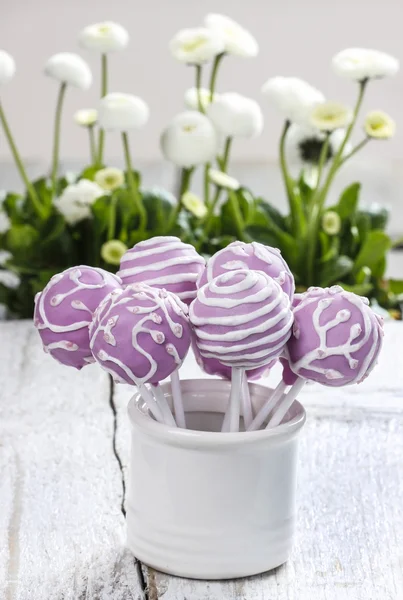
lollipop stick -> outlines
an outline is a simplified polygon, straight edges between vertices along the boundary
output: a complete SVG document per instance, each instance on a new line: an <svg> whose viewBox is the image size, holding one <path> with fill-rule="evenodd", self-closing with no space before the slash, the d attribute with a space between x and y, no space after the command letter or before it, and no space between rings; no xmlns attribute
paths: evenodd
<svg viewBox="0 0 403 600"><path fill-rule="evenodd" d="M166 398L159 384L155 385L152 385L152 390L156 399L158 405L161 410L163 416L164 424L175 427L177 426L169 406Z"/></svg>
<svg viewBox="0 0 403 600"><path fill-rule="evenodd" d="M247 375L245 371L243 378L242 385L242 398L243 416L245 428L246 430L250 426L253 420L253 414L251 401Z"/></svg>
<svg viewBox="0 0 403 600"><path fill-rule="evenodd" d="M231 385L231 389L229 405L229 432L235 432L239 431L240 406L241 406L242 379L244 375L244 369L240 368L232 368Z"/></svg>
<svg viewBox="0 0 403 600"><path fill-rule="evenodd" d="M293 385L288 392L281 401L278 406L275 410L266 427L266 429L272 428L280 424L282 420L293 403L299 393L305 384L305 379L299 378Z"/></svg>
<svg viewBox="0 0 403 600"><path fill-rule="evenodd" d="M181 428L186 428L185 414L183 405L181 388L178 369L171 374L171 385L173 401L174 408L174 412L178 426Z"/></svg>
<svg viewBox="0 0 403 600"><path fill-rule="evenodd" d="M162 412L159 406L151 393L145 385L138 383L137 386L144 401L148 409L156 420L159 422L164 423L164 420Z"/></svg>
<svg viewBox="0 0 403 600"><path fill-rule="evenodd" d="M247 429L247 431L253 431L258 430L265 421L270 413L274 408L288 387L286 383L282 380L275 389L271 395L268 401L263 406L258 413L250 425Z"/></svg>

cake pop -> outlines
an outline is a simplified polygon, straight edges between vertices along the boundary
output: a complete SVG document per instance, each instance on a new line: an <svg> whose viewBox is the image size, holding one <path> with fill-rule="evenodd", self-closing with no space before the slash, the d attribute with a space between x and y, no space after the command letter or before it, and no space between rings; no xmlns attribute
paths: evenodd
<svg viewBox="0 0 403 600"><path fill-rule="evenodd" d="M89 345L89 334L88 327L91 322L94 312L103 298L113 290L121 288L121 281L119 277L102 269L85 266L79 266L70 268L52 277L42 292L38 293L35 298L34 322L42 341L44 350L60 363L80 369L86 365L94 361Z"/></svg>
<svg viewBox="0 0 403 600"><path fill-rule="evenodd" d="M150 394L144 384L148 383L154 386L177 370L182 363L190 347L191 333L189 322L186 314L187 308L174 294L141 283L130 285L116 293L112 292L99 307L90 326L90 345L93 355L99 364L114 377L116 381L138 386L145 400L149 399ZM154 389L158 396L160 389Z"/></svg>
<svg viewBox="0 0 403 600"><path fill-rule="evenodd" d="M287 264L281 255L280 250L256 242L246 243L240 241L236 241L231 243L225 248L219 251L208 260L206 268L201 275L197 283L199 288L217 276L232 270L247 269L263 271L278 282L284 292L292 299L295 289L294 278Z"/></svg>
<svg viewBox="0 0 403 600"><path fill-rule="evenodd" d="M217 277L199 289L196 300L190 306L190 319L195 331L195 341L201 356L205 359L213 358L223 364L232 368L232 382L230 406L230 431L236 431L239 425L240 388L244 371L268 365L271 360L280 356L291 333L293 317L290 307L290 300L276 281L263 272L248 270L231 271Z"/></svg>
<svg viewBox="0 0 403 600"><path fill-rule="evenodd" d="M306 381L318 382L326 386L340 387L362 382L370 373L376 364L383 340L382 319L369 306L368 300L346 291L340 285L329 288L311 287L303 296L295 307L293 333L287 344L288 364L296 378L295 383L289 373L290 389L274 410L267 427L274 427L280 423ZM273 395L281 396L278 389Z"/></svg>
<svg viewBox="0 0 403 600"><path fill-rule="evenodd" d="M154 237L148 240L140 242L124 254L121 260L119 275L122 279L123 283L127 284L144 282L154 287L163 288L176 294L184 303L189 304L196 297L196 281L205 267L205 261L190 244L183 243L179 238L171 236L164 237Z"/></svg>
<svg viewBox="0 0 403 600"><path fill-rule="evenodd" d="M343 386L361 382L367 377L375 365L382 344L382 319L368 305L368 300L346 291L340 285L329 288L310 288L302 300L294 309L294 319L293 334L287 345L290 367L296 375L329 386Z"/></svg>

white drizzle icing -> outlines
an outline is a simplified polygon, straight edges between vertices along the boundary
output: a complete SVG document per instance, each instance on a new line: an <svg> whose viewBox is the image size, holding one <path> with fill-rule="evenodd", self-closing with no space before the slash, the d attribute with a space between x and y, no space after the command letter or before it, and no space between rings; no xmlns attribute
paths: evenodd
<svg viewBox="0 0 403 600"><path fill-rule="evenodd" d="M53 342L44 346L44 350L47 354L48 353L52 350L60 349L71 352L77 351L79 348L79 346L71 341L61 340L62 341Z"/></svg>
<svg viewBox="0 0 403 600"><path fill-rule="evenodd" d="M226 272L199 289L196 301L190 307L190 319L195 328L198 349L204 358L216 358L226 365L253 368L266 364L269 357L281 351L290 335L293 321L289 298L274 280L262 272L247 270ZM211 316L215 310L209 311L208 316L203 316L203 306L213 309L227 309L230 315ZM250 310L245 314L237 314L237 309L252 305L258 303L262 305L255 310ZM253 324L254 320L267 315L267 319L257 325ZM215 331L206 331L205 326L219 325ZM259 334L261 338L252 342L249 336ZM241 293L245 293L243 298L234 297ZM239 325L248 325L240 330ZM266 285L261 286L263 277ZM223 331L224 325L229 329ZM230 346L222 345L229 342Z"/></svg>
<svg viewBox="0 0 403 600"><path fill-rule="evenodd" d="M294 315L313 302L318 302L312 317L312 322L319 339L319 346L306 354L293 364L293 371L296 373L307 370L324 375L326 379L333 380L346 378L343 374L335 369L321 367L312 362L334 356L344 356L351 370L357 370L355 377L348 384L360 382L367 376L374 365L373 360L379 344L379 328L371 319L371 315L368 311L367 306L363 306L362 299L354 294L345 291L339 286L334 286L326 291L333 295L340 295L358 309L362 316L364 324L364 334L360 341L354 342L362 333L362 328L359 322L351 325L348 338L346 342L335 347L327 347L327 332L351 319L351 311L344 309L340 310L333 319L323 325L319 324L322 313L331 307L336 298L324 298L318 301L318 296L323 295L323 288L309 288L305 296L300 303L294 310ZM371 335L373 339L371 347L359 369L359 361L351 356L357 352L368 342ZM297 328L298 334L295 339L299 338L300 332Z"/></svg>
<svg viewBox="0 0 403 600"><path fill-rule="evenodd" d="M133 277L140 278L144 275L144 282L152 286L160 287L189 282L195 284L199 276L200 267L205 265L205 259L197 254L193 246L183 243L179 238L171 236L163 237L159 236L139 243L132 249L126 252L121 261L121 269L118 274L124 281ZM178 292L178 296L184 300L195 298L195 290ZM171 272L173 267L182 267L180 274ZM172 256L172 252L181 252L181 255ZM144 264L142 259L147 259Z"/></svg>
<svg viewBox="0 0 403 600"><path fill-rule="evenodd" d="M133 314L144 315L133 327L131 333L131 344L134 350L147 359L150 365L149 370L144 377L137 377L129 367L116 357L112 356L104 350L98 351L97 358L103 362L112 362L123 370L131 382L138 384L147 383L154 375L158 368L158 362L138 342L139 333L149 334L155 343L162 346L165 342L165 334L161 331L148 327L146 323L161 324L164 320L156 311L161 310L167 325L175 337L182 338L183 334L183 328L181 324L174 321L169 313L168 308L175 306L175 314L186 320L186 315L181 309L183 304L178 305L176 298L164 290L153 289L144 284L134 284L127 287L126 291L131 290L132 294L123 298L118 295L110 295L108 299L108 307L104 311L102 319L91 334L90 347L93 352L97 336L102 332L111 333L107 329L108 325L115 326L118 315L109 318L110 313L118 306L137 299L150 300L153 304L149 306L127 306L126 309ZM179 365L183 363L174 345L168 342L165 347L167 353L174 358L175 363ZM118 345L115 339L114 345ZM106 325L102 324L106 321Z"/></svg>
<svg viewBox="0 0 403 600"><path fill-rule="evenodd" d="M53 277L39 297L37 301L37 306L39 314L43 322L37 324L38 329L48 329L55 333L64 333L74 331L86 327L91 323L91 319L83 321L78 321L69 325L59 325L51 323L46 313L45 304L45 300L49 294L51 296L53 286L60 282L64 274L58 274ZM87 284L81 281L82 271L78 268L74 268L69 275L70 280L76 285L72 289L65 293L51 297L50 304L53 306L58 306L69 296L81 290L90 290L101 289L107 285L106 274L102 269L93 268L101 277L100 283L96 284ZM75 310L82 311L87 310L91 313L79 300L80 306L73 304L74 300L71 305ZM119 277L109 273L107 274L116 279L117 282L121 283Z"/></svg>

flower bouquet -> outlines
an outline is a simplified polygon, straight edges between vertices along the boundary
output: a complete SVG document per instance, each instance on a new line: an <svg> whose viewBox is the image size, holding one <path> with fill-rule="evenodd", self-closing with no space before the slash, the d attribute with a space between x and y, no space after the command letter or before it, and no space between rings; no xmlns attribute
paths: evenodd
<svg viewBox="0 0 403 600"><path fill-rule="evenodd" d="M364 137L353 147L351 141L364 94L373 79L394 75L400 66L395 58L373 50L351 49L334 56L333 65L337 73L355 80L358 86L358 99L353 109L326 100L321 92L297 78L274 77L264 85L263 92L283 115L284 127L280 142L280 161L290 213L285 216L274 206L239 182L231 172L230 157L233 144L260 135L263 128L262 112L257 102L234 92L217 93L218 74L224 60L233 57L254 58L258 52L258 44L251 34L227 16L209 14L202 27L182 30L169 42L173 58L194 69L195 85L185 93L186 110L174 117L161 134L162 155L181 171L176 195L157 187L145 190L131 154L129 134L146 125L149 117L148 105L141 98L127 93L113 93L108 88L108 55L127 48L130 34L119 24L106 22L85 27L78 37L81 48L100 54L102 87L98 109L79 110L74 116L76 123L87 130L91 161L77 174L61 174L60 167L61 126L64 98L72 87L87 91L93 80L88 64L79 56L71 53L56 54L45 64L45 73L59 84L55 115L53 148L49 172L38 180L30 181L3 108L0 104L0 122L25 189L24 193L5 192L0 207L0 303L6 306L11 317L32 317L34 297L55 273L76 264L85 264L115 272L125 250L138 242L160 235L173 235L192 245L204 256L210 256L236 239L246 242L257 241L279 248L292 270L298 287L302 290L313 284L322 286L340 284L346 289L369 297L388 309L397 307L403 288L402 282L385 280L386 256L393 243L385 231L388 217L387 209L365 210L358 206L360 183L354 183L345 190L337 204L330 207L326 205L330 188L339 169L371 140L388 138L393 135L395 126L391 118L381 111L373 111L364 119ZM109 131L120 132L125 166L123 171L105 161L106 136ZM15 72L14 59L6 52L0 51L0 84L8 84ZM203 193L196 195L193 178L197 169L203 169ZM295 174L291 171L296 151L304 157L303 167ZM207 87L202 86L207 75Z"/></svg>

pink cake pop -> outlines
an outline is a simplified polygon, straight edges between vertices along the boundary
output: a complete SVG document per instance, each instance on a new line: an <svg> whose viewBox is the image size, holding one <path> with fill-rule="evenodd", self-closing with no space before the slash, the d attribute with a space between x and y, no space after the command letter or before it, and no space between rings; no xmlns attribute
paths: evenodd
<svg viewBox="0 0 403 600"><path fill-rule="evenodd" d="M121 288L121 281L119 277L102 269L84 266L70 268L59 274L53 276L42 292L36 295L35 300L34 323L41 337L44 350L49 353L60 363L80 369L86 365L94 361L89 345L89 334L88 327L91 322L94 312L103 298L113 290Z"/></svg>
<svg viewBox="0 0 403 600"><path fill-rule="evenodd" d="M90 346L96 361L118 381L135 385L149 383L156 384L166 378L182 364L190 346L190 327L186 313L186 307L174 294L143 284L132 284L117 293L112 292L99 307L90 326Z"/></svg>
<svg viewBox="0 0 403 600"><path fill-rule="evenodd" d="M287 264L278 249L274 248L255 242L249 244L239 241L234 241L225 248L219 251L208 260L206 268L203 272L198 281L198 287L201 287L217 276L232 270L247 269L262 271L277 281L280 285L283 291L292 299L295 289L294 278Z"/></svg>
<svg viewBox="0 0 403 600"><path fill-rule="evenodd" d="M362 382L370 373L376 364L383 339L382 318L375 314L368 305L368 300L346 291L340 285L329 288L311 288L304 294L294 308L294 319L293 334L287 344L288 361L286 365L287 375L275 390L267 405L260 412L254 420L260 425L264 419L260 418L265 411L266 416L273 411L267 427L273 427L280 424L307 379L324 385L338 387ZM291 388L280 401L289 384Z"/></svg>
<svg viewBox="0 0 403 600"><path fill-rule="evenodd" d="M163 288L178 295L182 301L188 304L196 297L196 281L205 267L205 261L190 244L186 244L176 237L168 236L166 237L155 237L137 244L123 255L118 274L122 279L123 283L127 284L144 282L154 287Z"/></svg>
<svg viewBox="0 0 403 600"><path fill-rule="evenodd" d="M382 320L368 305L368 300L346 291L340 285L329 288L311 288L304 294L304 298L294 309L295 319L292 336L287 344L291 370L298 376L329 386L342 386L360 382L367 377L375 365L381 348L382 340Z"/></svg>
<svg viewBox="0 0 403 600"><path fill-rule="evenodd" d="M257 368L268 365L271 360L280 356L290 335L293 321L289 298L274 279L259 271L238 270L224 273L200 288L196 299L190 307L190 319L195 331L196 343L201 356L205 359L212 358L227 366L232 367L232 378L230 431L238 430L239 412L240 388L244 370Z"/></svg>

